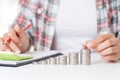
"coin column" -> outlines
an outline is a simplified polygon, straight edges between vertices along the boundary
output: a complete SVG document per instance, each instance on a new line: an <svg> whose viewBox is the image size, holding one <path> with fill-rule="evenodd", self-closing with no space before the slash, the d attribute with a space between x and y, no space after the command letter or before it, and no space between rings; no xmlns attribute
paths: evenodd
<svg viewBox="0 0 120 80"><path fill-rule="evenodd" d="M72 65L78 65L78 53L76 52L71 52L69 55L69 64Z"/></svg>
<svg viewBox="0 0 120 80"><path fill-rule="evenodd" d="M91 50L87 48L83 48L81 52L81 61L80 59L81 63L81 64L86 65L90 65L91 63Z"/></svg>

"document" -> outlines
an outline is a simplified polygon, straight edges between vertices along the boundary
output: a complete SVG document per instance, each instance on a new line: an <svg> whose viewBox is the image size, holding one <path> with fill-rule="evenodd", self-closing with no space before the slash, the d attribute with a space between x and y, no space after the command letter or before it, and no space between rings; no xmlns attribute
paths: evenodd
<svg viewBox="0 0 120 80"><path fill-rule="evenodd" d="M29 52L19 55L20 58L20 56L24 57L22 56L30 58L25 60L24 59L22 60L6 60L8 59L4 60L6 59L2 60L1 58L0 62L0 66L5 66L16 67L24 65L29 64L35 61L38 61L48 59L48 58L57 56L62 55L60 52L61 51L35 51L33 52ZM9 52L9 54L10 54L10 53Z"/></svg>

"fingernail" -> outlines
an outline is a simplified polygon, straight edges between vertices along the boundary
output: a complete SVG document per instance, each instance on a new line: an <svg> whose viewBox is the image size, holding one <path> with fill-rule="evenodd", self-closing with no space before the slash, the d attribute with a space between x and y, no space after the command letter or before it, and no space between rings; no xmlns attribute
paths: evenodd
<svg viewBox="0 0 120 80"><path fill-rule="evenodd" d="M91 42L90 44L89 42L87 45L88 48L91 48L92 46Z"/></svg>
<svg viewBox="0 0 120 80"><path fill-rule="evenodd" d="M83 50L84 49L85 49L89 48L85 45L82 45Z"/></svg>

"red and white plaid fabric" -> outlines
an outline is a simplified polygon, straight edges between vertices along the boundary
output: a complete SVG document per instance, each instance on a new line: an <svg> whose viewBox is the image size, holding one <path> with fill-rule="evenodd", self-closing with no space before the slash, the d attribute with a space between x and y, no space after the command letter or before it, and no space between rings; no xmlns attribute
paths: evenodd
<svg viewBox="0 0 120 80"><path fill-rule="evenodd" d="M98 32L100 33L104 32L109 31L113 33L119 32L118 33L120 32L120 0L96 0L97 14L97 18ZM119 33L118 36L120 35Z"/></svg>
<svg viewBox="0 0 120 80"><path fill-rule="evenodd" d="M29 21L30 22L32 23L32 27L28 30L27 31L30 41L31 45L34 45L36 51L37 50L50 50L54 34L56 23L55 25L56 21L56 18L59 6L59 0L19 0L19 10L18 10L19 12L14 24L12 26L17 23L18 24L22 27L25 27Z"/></svg>

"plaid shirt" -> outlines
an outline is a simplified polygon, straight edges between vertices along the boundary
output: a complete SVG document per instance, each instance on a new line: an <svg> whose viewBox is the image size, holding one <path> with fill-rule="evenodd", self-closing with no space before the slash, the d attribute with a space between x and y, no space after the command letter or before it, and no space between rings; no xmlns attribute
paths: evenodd
<svg viewBox="0 0 120 80"><path fill-rule="evenodd" d="M55 25L56 19L56 17L59 5L59 0L19 0L20 5L19 8L19 12L17 18L15 20L14 24L12 26L16 24L16 23L20 25L21 27L25 27L29 22L32 23L31 29L30 27L28 31L27 29L27 31L30 41L30 45L34 45L34 49L37 50L50 50L52 41L54 34L56 23Z"/></svg>
<svg viewBox="0 0 120 80"><path fill-rule="evenodd" d="M120 34L119 35L120 29L120 0L96 0L97 12L97 21L98 33L102 34L101 33L111 32L116 34L117 31L118 33L118 37Z"/></svg>
<svg viewBox="0 0 120 80"><path fill-rule="evenodd" d="M28 31L27 30L31 45L34 45L36 51L37 50L50 50L55 29L55 24L57 12L59 5L59 0L20 0L20 10L17 18L12 26L17 23L23 27L29 23L27 22L31 22L32 24L32 26ZM115 33L120 31L120 0L96 0L97 14L97 24L98 32L99 34L109 32Z"/></svg>

